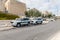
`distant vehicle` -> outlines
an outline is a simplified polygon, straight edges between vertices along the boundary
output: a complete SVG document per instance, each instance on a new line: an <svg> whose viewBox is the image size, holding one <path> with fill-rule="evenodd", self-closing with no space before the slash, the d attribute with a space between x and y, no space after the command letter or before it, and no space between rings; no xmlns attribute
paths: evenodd
<svg viewBox="0 0 60 40"><path fill-rule="evenodd" d="M55 21L55 19L50 19L50 21Z"/></svg>
<svg viewBox="0 0 60 40"><path fill-rule="evenodd" d="M43 23L48 23L50 21L48 19L44 18L43 19Z"/></svg>
<svg viewBox="0 0 60 40"><path fill-rule="evenodd" d="M43 22L43 18L32 18L31 20L31 24L42 24Z"/></svg>
<svg viewBox="0 0 60 40"><path fill-rule="evenodd" d="M21 19L19 18L13 21L11 21L12 26L17 27L19 27L23 25L29 25L30 23L30 22L29 18L23 18Z"/></svg>
<svg viewBox="0 0 60 40"><path fill-rule="evenodd" d="M55 19L51 18L50 19L46 19L46 21L55 21Z"/></svg>

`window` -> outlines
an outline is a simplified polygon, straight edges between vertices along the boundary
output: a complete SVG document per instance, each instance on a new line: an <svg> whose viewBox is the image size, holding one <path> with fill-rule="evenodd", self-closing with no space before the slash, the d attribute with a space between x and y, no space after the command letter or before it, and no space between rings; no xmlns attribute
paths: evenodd
<svg viewBox="0 0 60 40"><path fill-rule="evenodd" d="M37 19L40 20L42 19Z"/></svg>
<svg viewBox="0 0 60 40"><path fill-rule="evenodd" d="M30 20L27 18L23 18L23 20Z"/></svg>

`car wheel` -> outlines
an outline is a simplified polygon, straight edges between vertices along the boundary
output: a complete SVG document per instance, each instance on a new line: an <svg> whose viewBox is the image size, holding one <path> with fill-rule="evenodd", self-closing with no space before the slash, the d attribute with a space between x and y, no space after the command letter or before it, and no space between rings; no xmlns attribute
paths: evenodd
<svg viewBox="0 0 60 40"><path fill-rule="evenodd" d="M30 22L28 22L27 26L31 25L30 24Z"/></svg>
<svg viewBox="0 0 60 40"><path fill-rule="evenodd" d="M21 27L21 24L17 24L17 27Z"/></svg>
<svg viewBox="0 0 60 40"><path fill-rule="evenodd" d="M35 23L38 24L38 22Z"/></svg>
<svg viewBox="0 0 60 40"><path fill-rule="evenodd" d="M41 23L39 24L42 24L42 20Z"/></svg>

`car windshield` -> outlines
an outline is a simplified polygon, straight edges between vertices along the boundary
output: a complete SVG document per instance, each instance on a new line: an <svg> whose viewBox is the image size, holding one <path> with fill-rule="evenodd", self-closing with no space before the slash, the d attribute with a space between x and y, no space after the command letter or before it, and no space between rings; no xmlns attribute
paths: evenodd
<svg viewBox="0 0 60 40"><path fill-rule="evenodd" d="M35 18L32 20L41 20L41 18Z"/></svg>
<svg viewBox="0 0 60 40"><path fill-rule="evenodd" d="M29 18L23 18L23 20L29 20Z"/></svg>

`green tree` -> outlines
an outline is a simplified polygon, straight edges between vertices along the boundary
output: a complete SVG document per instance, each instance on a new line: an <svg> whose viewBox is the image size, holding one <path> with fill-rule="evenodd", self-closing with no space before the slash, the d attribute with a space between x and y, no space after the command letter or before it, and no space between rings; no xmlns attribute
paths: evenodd
<svg viewBox="0 0 60 40"><path fill-rule="evenodd" d="M47 14L42 14L42 17L45 18L51 18L55 17L54 13L53 15L52 12L50 12L46 11L45 13Z"/></svg>
<svg viewBox="0 0 60 40"><path fill-rule="evenodd" d="M25 13L26 17L30 17L30 13L29 15L28 11L25 11Z"/></svg>
<svg viewBox="0 0 60 40"><path fill-rule="evenodd" d="M48 14L47 17L50 18L54 16L52 14Z"/></svg>
<svg viewBox="0 0 60 40"><path fill-rule="evenodd" d="M40 17L42 13L40 12L36 9L30 9L30 10L25 12L25 15L28 17Z"/></svg>

